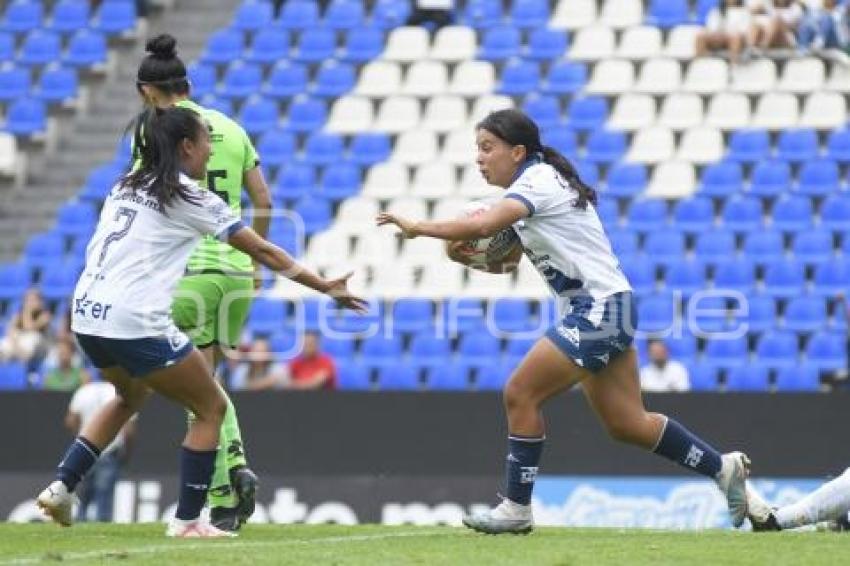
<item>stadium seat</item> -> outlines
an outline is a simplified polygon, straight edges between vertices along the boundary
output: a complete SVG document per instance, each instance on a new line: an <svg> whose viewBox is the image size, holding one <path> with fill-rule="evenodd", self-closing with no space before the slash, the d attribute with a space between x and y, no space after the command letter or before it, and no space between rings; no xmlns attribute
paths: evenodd
<svg viewBox="0 0 850 566"><path fill-rule="evenodd" d="M362 133L353 136L349 149L349 160L353 163L360 165L372 165L387 160L391 153L391 143L390 139L387 135L379 133Z"/></svg>
<svg viewBox="0 0 850 566"><path fill-rule="evenodd" d="M775 329L777 325L777 317L776 302L772 297L761 294L758 294L746 297L742 297L746 300L746 305L733 304L733 325L747 324L747 332L754 333L760 333Z"/></svg>
<svg viewBox="0 0 850 566"><path fill-rule="evenodd" d="M308 75L307 68L303 65L285 60L282 60L273 66L266 83L262 86L262 91L265 95L277 98L287 98L295 96L306 91L308 83Z"/></svg>
<svg viewBox="0 0 850 566"><path fill-rule="evenodd" d="M402 25L407 21L411 14L411 7L409 3L405 2L399 2L396 0L375 0L371 14L371 20L374 25L384 28L393 28Z"/></svg>
<svg viewBox="0 0 850 566"><path fill-rule="evenodd" d="M4 128L6 131L19 136L31 136L44 132L47 126L47 110L45 104L40 101L27 98L19 98L11 103L7 108L6 117L6 122Z"/></svg>
<svg viewBox="0 0 850 566"><path fill-rule="evenodd" d="M846 293L848 288L850 288L850 260L842 258L837 260L831 261L817 267L815 271L814 282L812 293L822 296L834 296L839 293Z"/></svg>
<svg viewBox="0 0 850 566"><path fill-rule="evenodd" d="M522 53L523 57L527 59L541 61L554 61L562 57L568 49L568 38L566 33L560 30L551 29L547 27L540 27L529 32L528 43Z"/></svg>
<svg viewBox="0 0 850 566"><path fill-rule="evenodd" d="M733 131L747 129L750 125L750 102L746 94L722 92L713 96L709 103L704 119L706 125L726 131Z"/></svg>
<svg viewBox="0 0 850 566"><path fill-rule="evenodd" d="M346 199L354 196L359 192L361 183L361 171L359 167L353 164L344 162L327 166L322 176L321 183L319 187L319 194L324 197L336 201Z"/></svg>
<svg viewBox="0 0 850 566"><path fill-rule="evenodd" d="M346 390L363 391L372 389L371 373L371 369L363 364L355 363L347 363L337 365L337 373L338 385L341 390ZM287 4L300 4L297 2L291 2Z"/></svg>
<svg viewBox="0 0 850 566"><path fill-rule="evenodd" d="M274 24L275 27L294 30L304 30L312 28L318 25L319 21L319 3L311 2L289 1L284 3Z"/></svg>
<svg viewBox="0 0 850 566"><path fill-rule="evenodd" d="M667 225L667 205L665 201L660 199L649 199L645 198L633 201L629 207L628 218L628 226L633 229L643 232L651 232L659 229Z"/></svg>
<svg viewBox="0 0 850 566"><path fill-rule="evenodd" d="M374 125L374 129L381 132L389 134L398 134L417 129L421 121L420 110L421 106L419 100L411 96L404 96L399 95L386 98L381 104Z"/></svg>
<svg viewBox="0 0 850 566"><path fill-rule="evenodd" d="M614 228L605 232L611 245L612 250L617 257L629 257L639 253L638 238L638 234L627 228Z"/></svg>
<svg viewBox="0 0 850 566"><path fill-rule="evenodd" d="M53 6L51 14L51 21L45 28L60 33L70 33L88 26L90 15L90 6L88 2L83 2L76 0L61 0Z"/></svg>
<svg viewBox="0 0 850 566"><path fill-rule="evenodd" d="M725 230L722 228L715 228L696 233L696 242L694 247L695 255L701 261L709 265L713 265L720 261L726 260L735 256L736 250L735 236L733 232Z"/></svg>
<svg viewBox="0 0 850 566"><path fill-rule="evenodd" d="M612 165L607 174L605 196L630 199L638 195L645 190L647 183L647 170L645 166L641 164L621 163ZM567 157L571 154L566 153Z"/></svg>
<svg viewBox="0 0 850 566"><path fill-rule="evenodd" d="M809 265L819 265L834 258L833 241L833 234L827 230L819 228L814 229L801 232L795 235L793 240L792 249L794 256L797 260Z"/></svg>
<svg viewBox="0 0 850 566"><path fill-rule="evenodd" d="M537 342L540 338L520 338L516 337L508 340L505 352L505 356L504 360L507 365L511 367L516 367ZM541 331L545 329L545 321L542 326Z"/></svg>
<svg viewBox="0 0 850 566"><path fill-rule="evenodd" d="M413 337L410 343L410 363L416 367L431 368L441 368L451 356L451 346L450 342L447 338L435 335L433 331L426 330L421 332Z"/></svg>
<svg viewBox="0 0 850 566"><path fill-rule="evenodd" d="M718 58L695 58L689 65L683 83L682 90L686 92L691 92L704 95L720 93L726 91L728 86L729 69L729 65L725 60Z"/></svg>
<svg viewBox="0 0 850 566"><path fill-rule="evenodd" d="M643 246L643 251L648 255L650 260L657 265L668 265L672 262L679 261L685 254L685 237L682 232L675 228L667 228L658 223L655 228L647 231L646 239ZM630 228L641 230L631 222L630 222Z"/></svg>
<svg viewBox="0 0 850 566"><path fill-rule="evenodd" d="M748 129L734 132L730 138L729 143L729 152L727 158L734 161L745 162L752 162L764 160L770 156L770 142L768 132L763 129Z"/></svg>
<svg viewBox="0 0 850 566"><path fill-rule="evenodd" d="M772 226L777 229L787 232L797 232L809 229L811 227L814 214L812 202L808 197L794 196L787 195L780 198L773 204L772 213Z"/></svg>
<svg viewBox="0 0 850 566"><path fill-rule="evenodd" d="M411 63L426 60L430 49L430 36L428 30L421 26L401 26L389 32L382 58L386 60L402 63Z"/></svg>
<svg viewBox="0 0 850 566"><path fill-rule="evenodd" d="M774 89L777 79L777 70L776 65L770 58L759 58L746 65L740 65L732 67L731 82L730 89L735 92L752 95L759 95Z"/></svg>
<svg viewBox="0 0 850 566"><path fill-rule="evenodd" d="M330 133L317 132L309 135L304 145L304 161L309 164L314 165L329 165L340 162L343 158L344 144L343 138L339 135Z"/></svg>
<svg viewBox="0 0 850 566"><path fill-rule="evenodd" d="M714 224L714 208L711 200L703 197L698 196L679 200L675 205L673 211L673 218L675 226L679 229L690 234L694 233L699 234L709 230Z"/></svg>
<svg viewBox="0 0 850 566"><path fill-rule="evenodd" d="M287 118L285 123L288 130L299 132L309 132L320 128L326 122L327 112L326 104L321 100L311 98L300 95L294 98L289 108Z"/></svg>
<svg viewBox="0 0 850 566"><path fill-rule="evenodd" d="M786 306L783 314L784 322L783 327L787 330L799 333L809 333L826 327L827 321L827 311L825 302L823 298L812 296L796 296L790 300Z"/></svg>
<svg viewBox="0 0 850 566"><path fill-rule="evenodd" d="M301 216L304 226L306 234L309 235L322 230L328 227L332 220L332 212L328 201L324 199L307 197L299 200L293 209L293 213Z"/></svg>
<svg viewBox="0 0 850 566"><path fill-rule="evenodd" d="M619 225L620 216L618 203L615 200L607 198L600 198L596 204L596 211L604 226L609 227L614 227ZM583 178L586 183L590 184L588 180Z"/></svg>
<svg viewBox="0 0 850 566"><path fill-rule="evenodd" d="M647 295L639 299L638 308L638 329L642 332L650 334L663 332L673 327L678 311L678 303L672 294L660 294L656 295Z"/></svg>
<svg viewBox="0 0 850 566"><path fill-rule="evenodd" d="M580 61L593 61L602 60L610 58L614 55L616 44L616 40L614 30L607 27L594 25L586 27L577 30L568 53L570 59Z"/></svg>
<svg viewBox="0 0 850 566"><path fill-rule="evenodd" d="M513 0L508 17L512 25L525 30L542 27L547 25L549 18L549 4L548 0Z"/></svg>
<svg viewBox="0 0 850 566"><path fill-rule="evenodd" d="M549 23L550 27L558 29L566 29L575 30L586 27L596 22L598 16L597 11L597 2L594 0L573 0L566 2L557 2L551 19Z"/></svg>
<svg viewBox="0 0 850 566"><path fill-rule="evenodd" d="M672 59L659 58L650 60L644 64L641 70L640 76L635 85L635 90L641 93L653 95L666 95L674 93L680 90L682 85L681 66L679 62Z"/></svg>
<svg viewBox="0 0 850 566"><path fill-rule="evenodd" d="M791 366L779 369L776 376L776 390L780 392L787 391L817 391L820 387L820 381L817 369L806 364L802 364L795 366Z"/></svg>
<svg viewBox="0 0 850 566"><path fill-rule="evenodd" d="M365 19L364 4L358 0L333 0L326 9L324 15L323 24L331 29L342 30L350 30L358 28L365 24Z"/></svg>
<svg viewBox="0 0 850 566"><path fill-rule="evenodd" d="M448 68L446 64L436 61L417 61L410 65L407 71L402 89L403 94L424 98L441 95L448 91Z"/></svg>
<svg viewBox="0 0 850 566"><path fill-rule="evenodd" d="M755 231L746 235L744 242L743 250L746 256L758 265L762 265L782 259L785 255L784 240L782 232L774 229L760 231Z"/></svg>
<svg viewBox="0 0 850 566"><path fill-rule="evenodd" d="M73 293L75 287L82 267L79 263L73 262L57 262L43 268L39 284L41 294L46 301L53 302L64 300Z"/></svg>
<svg viewBox="0 0 850 566"><path fill-rule="evenodd" d="M663 29L668 29L680 25L686 24L690 21L688 1L684 0L651 0L649 4L646 19L647 24L657 26Z"/></svg>
<svg viewBox="0 0 850 566"><path fill-rule="evenodd" d="M15 57L15 38L12 33L8 33L0 29L0 61L13 61Z"/></svg>
<svg viewBox="0 0 850 566"><path fill-rule="evenodd" d="M238 115L238 119L249 135L257 136L268 130L272 129L276 126L279 116L277 102L261 96L252 96L243 103Z"/></svg>
<svg viewBox="0 0 850 566"><path fill-rule="evenodd" d="M336 361L337 368L343 365L354 363L352 359L355 351L355 340L348 336L340 337L324 337L322 340L322 350Z"/></svg>
<svg viewBox="0 0 850 566"><path fill-rule="evenodd" d="M628 27L624 30L616 53L617 57L636 61L651 60L662 56L662 32L658 28L651 26L634 25ZM607 3L605 8L609 8L613 15L623 12L615 9L616 3ZM635 5L634 1L629 5Z"/></svg>
<svg viewBox="0 0 850 566"><path fill-rule="evenodd" d="M135 2L105 2L100 5L95 12L91 22L91 29L110 35L122 34L134 31L136 27L136 23L137 15Z"/></svg>
<svg viewBox="0 0 850 566"><path fill-rule="evenodd" d="M846 126L847 108L846 102L842 94L838 92L821 92L815 91L806 98L799 122L799 126L820 129L828 129Z"/></svg>
<svg viewBox="0 0 850 566"><path fill-rule="evenodd" d="M241 99L246 98L260 91L262 83L262 69L259 65L244 63L240 60L229 65L216 94L225 98L232 99Z"/></svg>
<svg viewBox="0 0 850 566"><path fill-rule="evenodd" d="M214 93L217 81L217 74L215 66L210 64L198 63L190 64L187 70L189 79L191 83L191 88L192 96L200 98Z"/></svg>
<svg viewBox="0 0 850 566"><path fill-rule="evenodd" d="M378 57L383 50L384 40L384 34L380 29L373 27L358 27L347 32L344 45L339 55L339 60L351 63L364 63Z"/></svg>
<svg viewBox="0 0 850 566"><path fill-rule="evenodd" d="M734 195L742 189L743 177L741 166L737 163L730 161L722 161L717 163L709 165L703 170L698 189L700 195L710 197L718 197L723 198Z"/></svg>
<svg viewBox="0 0 850 566"><path fill-rule="evenodd" d="M81 197L91 201L102 201L110 191L124 171L126 163L126 162L108 163L93 169L89 172Z"/></svg>
<svg viewBox="0 0 850 566"><path fill-rule="evenodd" d="M687 311L687 327L689 331L702 337L712 338L712 333L725 331L729 329L728 318L728 302L726 294L717 295L713 294L703 294L691 297L686 303ZM688 357L692 359L696 357L695 337L691 336L694 350L688 353ZM683 260L694 262L696 270L701 262L697 260ZM703 272L698 272L698 277L703 277ZM703 279L702 289L705 289L706 285Z"/></svg>
<svg viewBox="0 0 850 566"><path fill-rule="evenodd" d="M502 71L499 85L497 86L496 93L517 96L535 90L540 82L540 72L538 64L534 62L524 61L518 59L514 59L507 62Z"/></svg>
<svg viewBox="0 0 850 566"><path fill-rule="evenodd" d="M827 140L826 151L826 157L846 165L850 160L850 128L845 127L831 131Z"/></svg>
<svg viewBox="0 0 850 566"><path fill-rule="evenodd" d="M825 198L820 207L821 213L821 227L837 232L850 230L850 197L846 194L834 194Z"/></svg>
<svg viewBox="0 0 850 566"><path fill-rule="evenodd" d="M21 362L2 362L0 365L0 390L13 391L28 389L28 379L26 367Z"/></svg>
<svg viewBox="0 0 850 566"><path fill-rule="evenodd" d="M36 66L45 65L61 58L61 36L53 32L42 30L34 30L27 35L21 47L19 54L17 58L17 62L25 65Z"/></svg>
<svg viewBox="0 0 850 566"><path fill-rule="evenodd" d="M457 390L459 391L468 390L470 385L470 372L468 367L462 364L454 363L448 363L441 367L436 367L429 369L426 373L426 381L428 390Z"/></svg>
<svg viewBox="0 0 850 566"><path fill-rule="evenodd" d="M262 297L257 297L252 302L248 319L248 324L253 332L268 335L284 330L286 326L288 303L282 300Z"/></svg>
<svg viewBox="0 0 850 566"><path fill-rule="evenodd" d="M107 44L105 36L103 34L85 29L75 32L71 37L64 57L63 62L74 67L93 67L107 63Z"/></svg>
<svg viewBox="0 0 850 566"><path fill-rule="evenodd" d="M698 126L684 130L675 159L682 161L700 165L717 162L723 157L724 145L722 134L718 128Z"/></svg>
<svg viewBox="0 0 850 566"><path fill-rule="evenodd" d="M249 62L270 65L287 58L289 54L291 39L288 31L276 28L266 27L257 31L253 36L250 46L244 54L244 59Z"/></svg>
<svg viewBox="0 0 850 566"><path fill-rule="evenodd" d="M364 96L376 98L382 98L397 94L401 89L401 83L402 75L401 68L397 63L386 61L373 61L367 63L361 70L358 83L354 93ZM475 62L487 66L492 72L492 68L486 62Z"/></svg>
<svg viewBox="0 0 850 566"><path fill-rule="evenodd" d="M631 146L626 158L627 161L651 164L673 161L675 146L675 139L672 131L662 127L654 126L639 130L632 139Z"/></svg>
<svg viewBox="0 0 850 566"><path fill-rule="evenodd" d="M608 114L608 106L606 100L601 97L587 96L589 97L577 97L572 99L568 107L568 125L578 130L584 131L596 129L603 126Z"/></svg>
<svg viewBox="0 0 850 566"><path fill-rule="evenodd" d="M835 371L844 370L848 367L846 342L847 344L847 338L845 333L838 333L821 331L816 333L811 336L806 347L806 359L807 363L817 368L824 370L831 370Z"/></svg>
<svg viewBox="0 0 850 566"><path fill-rule="evenodd" d="M259 138L257 144L258 153L262 156L262 162L266 165L279 167L287 163L295 157L297 152L297 141L295 135L291 132L286 131L280 128L274 128L263 133Z"/></svg>
<svg viewBox="0 0 850 566"><path fill-rule="evenodd" d="M238 6L231 22L231 28L247 32L255 32L264 30L272 21L274 16L273 12L274 8L271 3L258 0L247 0Z"/></svg>
<svg viewBox="0 0 850 566"><path fill-rule="evenodd" d="M561 109L559 99L555 96L532 93L527 96L523 102L522 109L528 116L538 124L540 130L546 131L554 128L560 125L561 119Z"/></svg>
<svg viewBox="0 0 850 566"><path fill-rule="evenodd" d="M0 301L10 302L20 299L31 284L31 271L29 266L24 263L5 263L0 266Z"/></svg>
<svg viewBox="0 0 850 566"><path fill-rule="evenodd" d="M62 206L57 213L57 222L56 231L65 236L84 236L91 233L97 221L97 216L93 207L89 203L81 202L71 202Z"/></svg>
<svg viewBox="0 0 850 566"><path fill-rule="evenodd" d="M593 131L589 134L585 144L585 148L586 152L585 159L592 162L599 163L611 163L621 160L625 154L627 149L627 139L624 132L602 128Z"/></svg>
<svg viewBox="0 0 850 566"><path fill-rule="evenodd" d="M486 29L498 24L501 20L503 16L501 3L497 0L471 0L465 3L464 9L460 16L458 23L477 29Z"/></svg>
<svg viewBox="0 0 850 566"><path fill-rule="evenodd" d="M817 133L814 129L808 128L787 129L780 133L777 144L777 158L786 161L803 162L817 157L819 153L819 145Z"/></svg>
<svg viewBox="0 0 850 566"><path fill-rule="evenodd" d="M700 364L689 367L689 375L690 387L692 391L716 391L718 388L718 369L710 364Z"/></svg>
<svg viewBox="0 0 850 566"><path fill-rule="evenodd" d="M450 25L439 28L436 32L430 54L430 59L446 62L459 62L474 59L477 48L477 39L474 30L464 26ZM535 59L533 57L526 55L526 58ZM383 42L380 47L383 48Z"/></svg>
<svg viewBox="0 0 850 566"><path fill-rule="evenodd" d="M697 259L681 259L685 252L681 252L678 259L669 259L664 262L669 266L665 275L665 284L667 290L680 292L684 296L689 296L697 292L706 288L705 267L703 263ZM655 257L651 250L647 248L646 252L654 259Z"/></svg>
<svg viewBox="0 0 850 566"><path fill-rule="evenodd" d="M838 191L840 186L840 172L837 162L827 159L811 159L803 163L798 176L798 186L797 190L800 194L819 197Z"/></svg>
<svg viewBox="0 0 850 566"><path fill-rule="evenodd" d="M217 111L229 117L233 117L235 114L234 108L235 106L232 100L213 95L209 95L202 97L199 101L200 105L206 108Z"/></svg>
<svg viewBox="0 0 850 566"><path fill-rule="evenodd" d="M31 84L31 73L29 69L21 67L16 67L12 65L4 65L0 70L0 101L13 101L24 96L29 92Z"/></svg>
<svg viewBox="0 0 850 566"><path fill-rule="evenodd" d="M743 365L747 362L749 349L746 336L742 336L738 338L728 338L722 337L709 340L706 346L704 363L711 364L719 368L726 369L738 367Z"/></svg>
<svg viewBox="0 0 850 566"><path fill-rule="evenodd" d="M765 266L764 285L764 292L768 295L776 297L789 299L798 295L804 291L805 280L804 267L800 262L792 259L781 259L769 263Z"/></svg>
<svg viewBox="0 0 850 566"><path fill-rule="evenodd" d="M799 104L795 95L788 93L769 92L762 95L757 104L752 120L753 127L774 130L778 130L798 126Z"/></svg>
<svg viewBox="0 0 850 566"><path fill-rule="evenodd" d="M495 330L506 333L521 332L534 330L539 327L538 321L532 319L528 302L524 299L510 298L498 298L491 303L490 308L490 316L487 320L491 320Z"/></svg>
<svg viewBox="0 0 850 566"><path fill-rule="evenodd" d="M691 93L675 93L666 97L662 105L658 118L658 124L663 127L678 131L685 130L699 126L703 123L704 119L703 114L703 103L701 99L698 95Z"/></svg>
<svg viewBox="0 0 850 566"><path fill-rule="evenodd" d="M672 161L659 164L655 169L646 192L647 197L670 199L678 199L692 195L697 186L695 166L691 163L680 161Z"/></svg>
<svg viewBox="0 0 850 566"><path fill-rule="evenodd" d="M646 256L642 254L633 254L635 255L620 257L620 263L621 267L636 294L640 296L650 295L656 291L656 275L654 265L650 262L646 260Z"/></svg>
<svg viewBox="0 0 850 566"><path fill-rule="evenodd" d="M503 61L520 55L521 41L521 34L520 29L509 25L499 25L484 31L480 49L478 50L477 59L495 62Z"/></svg>
<svg viewBox="0 0 850 566"><path fill-rule="evenodd" d="M779 369L793 366L797 364L798 360L798 341L795 334L785 331L781 331L776 330L766 332L761 336L757 343L756 350L756 358L769 367Z"/></svg>
<svg viewBox="0 0 850 566"><path fill-rule="evenodd" d="M303 31L300 35L296 46L292 54L292 58L296 61L304 63L316 63L333 58L336 50L336 36L333 30L322 28L311 28Z"/></svg>
<svg viewBox="0 0 850 566"><path fill-rule="evenodd" d="M504 386L511 374L513 369L505 364L496 361L492 361L478 367L475 373L475 388L480 391L495 390L502 390Z"/></svg>
<svg viewBox="0 0 850 566"><path fill-rule="evenodd" d="M746 258L732 258L725 261L721 261L717 263L714 274L714 285L715 289L726 289L739 292L745 295L750 295L755 285L755 266L753 262Z"/></svg>
<svg viewBox="0 0 850 566"><path fill-rule="evenodd" d="M595 66L590 80L586 85L585 90L588 94L601 95L618 95L632 90L634 81L634 66L630 61L617 59L610 59L598 62Z"/></svg>
<svg viewBox="0 0 850 566"><path fill-rule="evenodd" d="M539 87L542 92L549 94L572 94L582 90L587 81L587 68L585 64L566 60L560 60L552 63L546 75L545 80L541 83Z"/></svg>
<svg viewBox="0 0 850 566"><path fill-rule="evenodd" d="M696 37L702 29L702 26L686 25L682 25L675 27L668 32L667 39L663 54L668 57L683 61L690 61L695 59L695 49Z"/></svg>
<svg viewBox="0 0 850 566"><path fill-rule="evenodd" d="M729 370L726 381L726 391L732 391L755 392L766 392L769 388L769 368L762 364L758 363L750 363L750 364L734 367Z"/></svg>
<svg viewBox="0 0 850 566"><path fill-rule="evenodd" d="M758 197L772 199L778 197L784 192L788 190L791 185L791 169L789 163L785 161L775 160L764 160L756 163L752 171L750 181L749 194Z"/></svg>
<svg viewBox="0 0 850 566"><path fill-rule="evenodd" d="M380 390L394 390L407 391L420 389L422 386L419 369L403 362L394 361L389 365L378 368L378 382Z"/></svg>
<svg viewBox="0 0 850 566"><path fill-rule="evenodd" d="M11 32L22 34L41 27L43 18L43 7L41 2L17 1L5 3L6 7L0 26L0 29Z"/></svg>
<svg viewBox="0 0 850 566"><path fill-rule="evenodd" d="M402 352L402 344L400 338L396 336L389 336L376 335L368 337L364 340L361 346L361 360L363 364L372 367L387 367L396 363Z"/></svg>
<svg viewBox="0 0 850 566"><path fill-rule="evenodd" d="M750 232L758 229L762 226L763 220L763 214L761 202L755 198L744 196L733 196L726 201L721 214L724 227L735 232Z"/></svg>
<svg viewBox="0 0 850 566"><path fill-rule="evenodd" d="M441 95L432 97L426 104L425 110L422 120L422 127L428 130L438 132L447 132L460 129L467 127L468 121L466 101L461 97L453 95Z"/></svg>
<svg viewBox="0 0 850 566"><path fill-rule="evenodd" d="M426 331L432 328L434 324L434 306L433 302L427 299L413 298L404 298L394 302L392 310L392 327L395 332L415 332Z"/></svg>

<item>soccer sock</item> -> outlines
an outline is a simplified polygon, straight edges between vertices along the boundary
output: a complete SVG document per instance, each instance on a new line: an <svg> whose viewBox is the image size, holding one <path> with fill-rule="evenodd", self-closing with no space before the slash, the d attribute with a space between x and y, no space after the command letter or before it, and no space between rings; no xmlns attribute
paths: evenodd
<svg viewBox="0 0 850 566"><path fill-rule="evenodd" d="M531 496L538 470L538 464L542 453L545 437L525 437L517 435L509 435L509 453L506 460L506 497L516 503L524 505L530 504Z"/></svg>
<svg viewBox="0 0 850 566"><path fill-rule="evenodd" d="M180 492L177 510L175 515L177 519L186 520L194 520L199 516L206 500L212 476L216 454L216 450L196 451L183 446L181 452Z"/></svg>
<svg viewBox="0 0 850 566"><path fill-rule="evenodd" d="M82 436L78 436L71 444L65 454L57 469L56 478L64 483L70 493L72 492L85 475L95 463L99 457L101 452L96 446Z"/></svg>
<svg viewBox="0 0 850 566"><path fill-rule="evenodd" d="M794 528L823 521L837 519L846 514L850 511L850 467L842 475L826 483L794 504L781 507L776 511L775 516L778 523L782 528Z"/></svg>
<svg viewBox="0 0 850 566"><path fill-rule="evenodd" d="M222 442L222 446L225 450L227 467L228 470L238 467L248 466L244 450L239 423L235 408L229 397L227 398L227 408L222 425L222 432L227 440L227 442Z"/></svg>
<svg viewBox="0 0 850 566"><path fill-rule="evenodd" d="M653 451L683 466L708 477L715 478L721 469L721 455L717 450L688 430L672 418L664 417L667 419L657 444Z"/></svg>
<svg viewBox="0 0 850 566"><path fill-rule="evenodd" d="M208 494L208 500L210 507L234 507L236 503L232 488L230 482L229 469L227 465L226 450L227 438L223 426L220 433L219 447L216 452L211 487Z"/></svg>

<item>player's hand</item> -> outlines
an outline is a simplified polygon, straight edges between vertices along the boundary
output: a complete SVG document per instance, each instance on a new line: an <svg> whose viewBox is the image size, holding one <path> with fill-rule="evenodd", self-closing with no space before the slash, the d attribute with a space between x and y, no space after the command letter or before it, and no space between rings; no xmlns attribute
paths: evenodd
<svg viewBox="0 0 850 566"><path fill-rule="evenodd" d="M469 247L467 243L462 241L446 241L446 251L447 255L451 260L464 265L469 265Z"/></svg>
<svg viewBox="0 0 850 566"><path fill-rule="evenodd" d="M333 298L339 306L352 310L361 314L368 312L368 302L364 299L353 295L347 287L347 283L354 272L350 272L339 278L328 281L328 287L326 294Z"/></svg>
<svg viewBox="0 0 850 566"><path fill-rule="evenodd" d="M417 237L418 235L416 231L416 222L392 213L380 213L376 218L377 225L380 226L391 224L395 225L401 230L400 234L403 238L410 239Z"/></svg>

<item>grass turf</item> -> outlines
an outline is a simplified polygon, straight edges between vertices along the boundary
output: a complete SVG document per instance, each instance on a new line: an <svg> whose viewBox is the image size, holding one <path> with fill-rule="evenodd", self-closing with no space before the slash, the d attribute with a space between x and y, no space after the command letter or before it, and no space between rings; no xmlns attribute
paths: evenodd
<svg viewBox="0 0 850 566"><path fill-rule="evenodd" d="M175 540L164 538L164 525L105 525L85 524L63 529L51 524L0 524L0 565L53 563L102 564L249 564L253 566L268 564L375 565L494 564L565 566L569 565L710 564L850 564L850 546L846 535L826 532L772 533L759 534L721 531L677 532L642 530L541 528L528 536L487 536L454 527L370 526L249 525L236 540Z"/></svg>

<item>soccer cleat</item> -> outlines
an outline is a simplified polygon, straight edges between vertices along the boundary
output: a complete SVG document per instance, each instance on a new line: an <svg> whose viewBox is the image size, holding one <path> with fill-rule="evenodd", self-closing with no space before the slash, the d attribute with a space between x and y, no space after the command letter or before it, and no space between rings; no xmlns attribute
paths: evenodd
<svg viewBox="0 0 850 566"><path fill-rule="evenodd" d="M245 466L235 468L231 468L230 473L231 483L237 502L235 507L238 519L238 524L237 529L249 519L254 514L256 499L256 493L259 482L255 473Z"/></svg>
<svg viewBox="0 0 850 566"><path fill-rule="evenodd" d="M495 535L508 533L515 534L529 534L534 528L531 506L518 504L504 497L502 501L498 506L483 513L463 517L463 523L466 527L482 533Z"/></svg>
<svg viewBox="0 0 850 566"><path fill-rule="evenodd" d="M169 524L166 531L166 537L183 538L210 538L237 537L236 533L229 532L218 528L206 521L199 518L192 520L184 520L173 518Z"/></svg>
<svg viewBox="0 0 850 566"><path fill-rule="evenodd" d="M73 509L75 498L68 490L63 482L56 480L47 486L38 496L36 501L39 508L43 510L51 519L62 526L72 526Z"/></svg>
<svg viewBox="0 0 850 566"><path fill-rule="evenodd" d="M776 531L781 530L775 515L775 509L771 507L748 482L746 486L747 508L747 516L751 523L753 532Z"/></svg>
<svg viewBox="0 0 850 566"><path fill-rule="evenodd" d="M210 521L212 525L219 529L231 532L238 531L241 525L236 507L212 507L210 510Z"/></svg>
<svg viewBox="0 0 850 566"><path fill-rule="evenodd" d="M721 456L722 461L721 470L716 479L718 486L726 497L729 511L732 517L732 523L736 528L742 525L747 515L747 503L746 480L749 472L750 460L746 455L740 452L731 452Z"/></svg>

